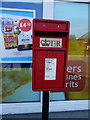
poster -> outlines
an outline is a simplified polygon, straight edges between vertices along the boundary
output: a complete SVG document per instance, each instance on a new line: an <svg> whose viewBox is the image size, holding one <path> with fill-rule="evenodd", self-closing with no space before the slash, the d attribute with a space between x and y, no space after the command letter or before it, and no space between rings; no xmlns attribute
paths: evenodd
<svg viewBox="0 0 90 120"><path fill-rule="evenodd" d="M89 62L88 60L90 56L90 52L89 48L87 51L87 47L90 46L90 39L88 39L90 32L88 30L88 4L82 3L77 3L67 2L57 1L59 2L55 2L54 17L54 19L59 20L66 20L70 21L70 32L68 54L68 64L66 77L67 81L66 86L69 90L70 91L65 93L66 100L77 100L86 99L90 99L90 90L88 88L89 84L90 85L89 81L90 77L89 78L90 74L88 71L88 66ZM79 89L84 88L81 90ZM59 10L60 12L60 13L58 12ZM72 92L70 92L71 91L72 89Z"/></svg>
<svg viewBox="0 0 90 120"><path fill-rule="evenodd" d="M0 25L1 23L0 30L1 41L0 48L1 53L0 58L0 62L31 62L32 60L32 49L31 51L32 45L32 21L34 17L35 19L35 11L25 10L26 11L22 10L22 11L10 9L11 10L0 10Z"/></svg>

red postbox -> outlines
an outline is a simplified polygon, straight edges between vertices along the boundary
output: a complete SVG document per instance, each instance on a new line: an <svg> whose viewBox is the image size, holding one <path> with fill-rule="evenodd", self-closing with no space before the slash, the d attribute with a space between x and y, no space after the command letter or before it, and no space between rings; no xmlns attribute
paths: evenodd
<svg viewBox="0 0 90 120"><path fill-rule="evenodd" d="M68 49L69 31L70 25L69 21L52 20L42 19L33 19L33 63L32 80L32 87L33 91L51 91L55 90L64 91L66 82L66 74L67 56Z"/></svg>

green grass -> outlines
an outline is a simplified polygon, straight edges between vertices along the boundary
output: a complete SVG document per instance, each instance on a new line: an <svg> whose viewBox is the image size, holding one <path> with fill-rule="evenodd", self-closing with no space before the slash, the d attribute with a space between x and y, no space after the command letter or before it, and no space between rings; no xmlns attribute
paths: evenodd
<svg viewBox="0 0 90 120"><path fill-rule="evenodd" d="M72 39L70 40L69 41L69 55L84 55L84 51L85 53L84 48L84 42L83 44L84 40L80 40Z"/></svg>

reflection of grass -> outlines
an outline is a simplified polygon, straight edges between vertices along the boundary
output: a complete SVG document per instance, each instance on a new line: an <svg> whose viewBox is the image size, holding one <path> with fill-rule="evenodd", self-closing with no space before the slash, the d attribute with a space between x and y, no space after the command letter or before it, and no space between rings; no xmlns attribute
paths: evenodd
<svg viewBox="0 0 90 120"><path fill-rule="evenodd" d="M26 84L30 82L31 81L31 77L30 73L29 68L3 68L1 72L2 72L2 77L1 75L0 81L2 84L2 90L1 88L2 92L1 90L0 93L1 97L5 97L13 94L17 88L21 87L21 86Z"/></svg>
<svg viewBox="0 0 90 120"><path fill-rule="evenodd" d="M69 41L69 55L84 55L84 45L83 44L84 40L80 40L72 39Z"/></svg>

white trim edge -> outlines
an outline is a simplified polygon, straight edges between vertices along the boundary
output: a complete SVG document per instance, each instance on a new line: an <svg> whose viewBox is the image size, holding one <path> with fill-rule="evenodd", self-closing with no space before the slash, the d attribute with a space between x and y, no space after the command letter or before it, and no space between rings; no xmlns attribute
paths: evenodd
<svg viewBox="0 0 90 120"><path fill-rule="evenodd" d="M36 103L32 102L34 103L30 102L32 103L12 103L4 104L0 104L1 111L0 112L1 116L3 114L14 114L29 113L41 113L42 111L42 106L41 102L34 102ZM71 100L73 101L69 100L71 101L60 101L50 102L49 111L51 112L55 112L70 111L82 110L86 110L90 109L88 105L88 102L90 102L90 100Z"/></svg>
<svg viewBox="0 0 90 120"><path fill-rule="evenodd" d="M54 102L50 103L50 112L56 112L60 111L58 112L63 111L70 111L83 110L88 110L89 109L88 106L88 101L90 100L71 100L73 101L69 100L71 101L64 101Z"/></svg>
<svg viewBox="0 0 90 120"><path fill-rule="evenodd" d="M33 12L34 16L34 19L36 17L35 14L35 10L29 10L23 9L19 9L7 8L0 8L0 10L4 10L11 11L15 11L28 12Z"/></svg>
<svg viewBox="0 0 90 120"><path fill-rule="evenodd" d="M28 113L34 113L41 112L41 104L42 103L38 102L33 103L35 102L31 103L33 102L29 103L11 103L5 104L5 103L1 105L0 103L0 108L2 108L2 113L0 113L1 115L4 114L15 114Z"/></svg>

